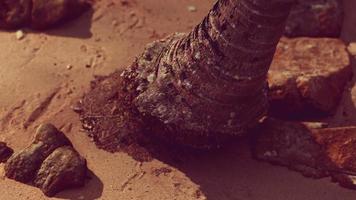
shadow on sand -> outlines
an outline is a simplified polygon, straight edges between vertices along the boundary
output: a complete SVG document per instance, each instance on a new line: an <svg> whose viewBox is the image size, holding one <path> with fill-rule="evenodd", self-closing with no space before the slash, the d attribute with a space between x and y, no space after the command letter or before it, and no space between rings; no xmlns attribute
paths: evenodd
<svg viewBox="0 0 356 200"><path fill-rule="evenodd" d="M89 8L88 10L79 17L75 19L67 21L67 22L60 24L57 25L43 32L45 33L45 34L64 37L80 38L84 39L91 38L92 36L91 28L92 24L92 19L94 12L93 8Z"/></svg>
<svg viewBox="0 0 356 200"><path fill-rule="evenodd" d="M76 189L68 190L58 193L55 197L57 198L73 200L91 200L100 199L104 187L102 182L90 169L88 174L89 178L86 183L85 185L85 189L80 189L82 188Z"/></svg>
<svg viewBox="0 0 356 200"><path fill-rule="evenodd" d="M232 142L222 149L210 151L203 151L191 150L177 148L171 145L164 147L160 146L160 150L153 154L154 158L159 160L181 171L191 180L200 187L200 192L210 200L259 200L263 199L268 200L313 200L317 199L330 200L340 199L347 200L351 200L356 198L356 192L343 188L331 182L330 178L319 180L309 179L304 177L299 173L287 169L287 168L275 166L254 160L251 155L249 143L247 139L239 139Z"/></svg>

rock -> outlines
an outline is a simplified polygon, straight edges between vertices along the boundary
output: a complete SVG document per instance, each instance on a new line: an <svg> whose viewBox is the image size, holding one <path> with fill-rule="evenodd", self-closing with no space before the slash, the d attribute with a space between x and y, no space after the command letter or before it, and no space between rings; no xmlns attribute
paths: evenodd
<svg viewBox="0 0 356 200"><path fill-rule="evenodd" d="M11 156L5 165L5 174L8 178L13 179L20 182L27 183L33 179L37 171L40 167L42 162L57 148L63 146L71 146L70 142L63 133L57 130L53 125L49 124L45 124L40 126L37 130L34 140L30 146L19 152Z"/></svg>
<svg viewBox="0 0 356 200"><path fill-rule="evenodd" d="M343 21L343 11L342 0L298 0L297 3L292 10L286 25L285 31L285 35L289 37L299 37L303 36L312 37L340 37L341 29Z"/></svg>
<svg viewBox="0 0 356 200"><path fill-rule="evenodd" d="M44 0L31 0L33 1L31 21L31 26L36 29L43 29L59 23L64 21L78 16L82 14L89 6L88 2L84 0L50 0L52 1Z"/></svg>
<svg viewBox="0 0 356 200"><path fill-rule="evenodd" d="M10 29L14 29L19 27L29 22L30 21L31 11L31 0L0 0L0 28Z"/></svg>
<svg viewBox="0 0 356 200"><path fill-rule="evenodd" d="M356 189L356 132L356 127L341 127L339 128L334 128L322 129L315 131L313 131L313 135L317 143L324 149L325 153L330 161L333 168L329 171L334 181L338 182L341 186L352 189Z"/></svg>
<svg viewBox="0 0 356 200"><path fill-rule="evenodd" d="M346 46L341 40L337 39L322 38L318 39L306 38L298 38L292 39L282 38L277 48L274 60L268 75L268 80L270 87L269 99L271 104L270 111L270 115L277 117L289 118L314 117L324 116L333 114L338 105L347 82L352 78L352 72L349 55L346 50Z"/></svg>
<svg viewBox="0 0 356 200"><path fill-rule="evenodd" d="M38 169L45 158L45 157L42 153L42 149L44 148L44 144L43 143L39 143L37 144L31 145L23 150L14 154L9 159L6 163L4 167L5 172L5 176L9 178L23 183L27 183L31 181L34 177Z"/></svg>
<svg viewBox="0 0 356 200"><path fill-rule="evenodd" d="M17 41L18 40L22 40L25 36L25 34L22 30L18 30L18 32L17 30L15 34L16 36Z"/></svg>
<svg viewBox="0 0 356 200"><path fill-rule="evenodd" d="M253 154L257 159L288 167L299 172L308 177L319 178L330 176L342 186L349 188L356 189L356 127L328 128L323 128L323 126L316 127L314 122L311 127L309 124L298 122L289 122L273 119L265 119L261 125L256 131L256 135L253 139Z"/></svg>
<svg viewBox="0 0 356 200"><path fill-rule="evenodd" d="M13 150L6 145L5 143L1 142L0 143L0 163L6 162L11 155L13 154Z"/></svg>
<svg viewBox="0 0 356 200"><path fill-rule="evenodd" d="M320 178L327 176L329 174L323 168L326 158L322 149L314 139L310 132L311 130L307 125L297 122L288 122L267 118L258 128L258 135L256 140L254 140L253 149L254 155L257 159L288 167L292 169L300 172L304 175L309 177Z"/></svg>
<svg viewBox="0 0 356 200"><path fill-rule="evenodd" d="M347 49L348 49L349 53L353 56L356 57L356 43L350 43Z"/></svg>
<svg viewBox="0 0 356 200"><path fill-rule="evenodd" d="M48 196L52 196L61 191L65 189L76 187L80 187L84 185L85 180L87 172L86 160L79 155L72 147L68 146L62 147L56 149L53 153L48 156L41 166L34 181L35 186L40 187L44 194Z"/></svg>
<svg viewBox="0 0 356 200"><path fill-rule="evenodd" d="M56 149L62 146L72 146L72 145L68 138L54 126L51 124L43 124L38 127L35 137L33 142L34 144L42 142L45 144L44 154L47 155L46 157Z"/></svg>
<svg viewBox="0 0 356 200"><path fill-rule="evenodd" d="M189 12L196 12L197 11L197 7L192 5L189 5L187 8Z"/></svg>

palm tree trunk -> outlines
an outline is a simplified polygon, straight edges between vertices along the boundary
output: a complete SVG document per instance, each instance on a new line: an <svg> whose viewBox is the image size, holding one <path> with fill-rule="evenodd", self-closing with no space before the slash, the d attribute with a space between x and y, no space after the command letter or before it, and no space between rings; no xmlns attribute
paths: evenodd
<svg viewBox="0 0 356 200"><path fill-rule="evenodd" d="M214 7L199 25L198 24L190 34L175 34L163 40L150 44L142 55L138 57L132 66L123 73L123 91L131 98L126 98L127 104L134 107L147 126L152 128L151 133L160 132L160 135L167 139L202 147L209 145L229 135L242 135L249 127L254 126L267 111L267 89L266 76L278 42L284 30L285 23L294 0L219 0Z"/></svg>

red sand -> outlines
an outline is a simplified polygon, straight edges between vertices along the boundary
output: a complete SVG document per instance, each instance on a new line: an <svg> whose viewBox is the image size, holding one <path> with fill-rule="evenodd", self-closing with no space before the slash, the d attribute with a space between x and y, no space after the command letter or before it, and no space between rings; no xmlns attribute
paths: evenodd
<svg viewBox="0 0 356 200"><path fill-rule="evenodd" d="M356 192L339 187L328 180L314 180L305 178L301 175L283 168L255 161L250 157L248 148L243 142L217 152L206 153L182 158L180 164L171 165L155 160L145 163L138 163L124 153L113 154L99 150L95 146L81 129L80 123L77 115L69 107L87 90L94 75L106 75L117 69L122 69L129 64L147 43L176 31L189 31L207 12L215 0L204 1L194 0L149 0L139 1L129 0L129 6L122 5L119 0L103 0L98 2L93 11L86 14L79 19L45 33L26 32L25 39L17 40L13 32L0 32L0 62L0 141L5 141L17 151L29 143L37 125L43 122L52 122L63 130L72 141L76 148L88 161L88 165L93 173L92 178L84 188L67 191L58 194L56 199L99 199L114 200L145 199L149 200L172 199L247 200L337 200L356 200ZM9 200L29 199L34 200L47 199L39 189L4 178L2 165L0 165L0 199ZM356 114L352 94L345 94L344 104L339 111L338 124L356 124ZM23 126L33 111L40 106L44 107L25 130ZM187 8L190 4L196 6L197 12L189 12ZM45 99L55 92L54 98L46 105ZM340 117L343 110L347 110L348 116ZM66 68L70 65L71 69Z"/></svg>

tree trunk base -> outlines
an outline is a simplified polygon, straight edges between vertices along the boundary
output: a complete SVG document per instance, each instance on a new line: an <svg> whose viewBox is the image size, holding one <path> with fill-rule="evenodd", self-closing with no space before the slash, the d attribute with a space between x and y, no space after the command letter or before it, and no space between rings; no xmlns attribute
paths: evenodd
<svg viewBox="0 0 356 200"><path fill-rule="evenodd" d="M158 67L157 62L162 54L168 49L173 41L183 36L183 34L175 34L164 39L148 44L143 54L138 57L132 65L123 72L117 71L105 77L97 77L91 84L91 89L75 107L75 111L79 113L83 127L99 148L112 152L123 151L127 153L137 160L149 160L152 152L152 146L159 141L170 145L175 144L182 146L204 149L220 147L219 146L233 136L217 134L204 135L199 133L184 132L167 127L165 123L151 116L145 116L140 113L134 103L134 100L149 83L151 74L156 72Z"/></svg>

